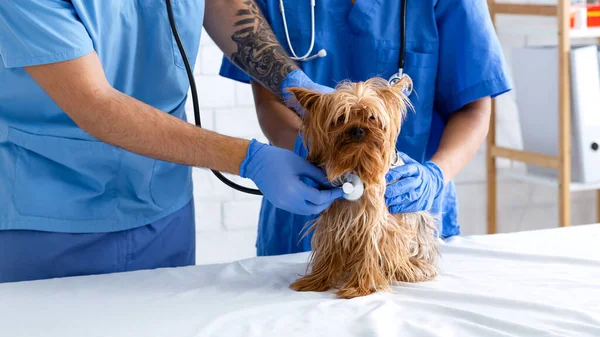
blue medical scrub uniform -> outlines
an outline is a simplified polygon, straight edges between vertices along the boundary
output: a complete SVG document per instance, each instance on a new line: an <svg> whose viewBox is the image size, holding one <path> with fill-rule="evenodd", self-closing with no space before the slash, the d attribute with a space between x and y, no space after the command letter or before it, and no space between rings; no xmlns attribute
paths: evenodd
<svg viewBox="0 0 600 337"><path fill-rule="evenodd" d="M171 33L164 0L71 0L29 0L25 1L0 1L0 142L0 282L195 264L195 239L191 168L141 156L99 141L78 127L29 76L23 67L71 60L96 51L108 81L117 90L181 119L185 119L185 101L189 86L183 62ZM204 13L204 0L173 1L174 17L189 56L197 56Z"/></svg>
<svg viewBox="0 0 600 337"><path fill-rule="evenodd" d="M413 0L408 2L407 15L405 70L413 79L415 87L410 97L415 109L414 113L408 113L395 147L421 163L431 158L438 148L442 133L450 115L468 103L486 96L496 96L510 90L504 58L490 18L486 2L482 0ZM400 46L400 1L357 0L353 6L351 0L317 0L315 9L316 27L314 53L324 48L328 56L307 62L299 62L299 66L316 82L333 87L341 80L361 81L376 76L388 78L397 71ZM299 234L310 217L291 214L275 207L263 198L258 228L257 255L276 255L310 250L310 234L301 241ZM310 44L311 26L309 1L289 0L284 2L291 43L297 55L304 55ZM457 204L455 186L452 181L445 188L432 211L442 214L441 237L445 238L461 234L457 219ZM280 42L289 53L278 0L257 0L258 3ZM224 57L220 75L248 84L250 78Z"/></svg>

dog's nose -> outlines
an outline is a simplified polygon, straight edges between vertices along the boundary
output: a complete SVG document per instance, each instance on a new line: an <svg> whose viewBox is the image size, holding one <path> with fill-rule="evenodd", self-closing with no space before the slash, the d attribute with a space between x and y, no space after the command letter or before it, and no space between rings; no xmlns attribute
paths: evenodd
<svg viewBox="0 0 600 337"><path fill-rule="evenodd" d="M359 127L355 127L350 130L350 132L354 140L357 141L361 140L365 134L365 130L363 128Z"/></svg>

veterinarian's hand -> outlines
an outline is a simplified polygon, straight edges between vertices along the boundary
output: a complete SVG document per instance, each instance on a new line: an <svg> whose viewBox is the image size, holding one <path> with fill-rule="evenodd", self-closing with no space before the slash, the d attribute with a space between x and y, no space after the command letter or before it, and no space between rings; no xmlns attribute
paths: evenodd
<svg viewBox="0 0 600 337"><path fill-rule="evenodd" d="M317 167L309 163L304 159L290 151L261 143L252 139L248 149L248 155L243 161L240 168L240 176L251 179L267 199L276 207L300 215L317 215L329 207L333 201L342 197L343 193L342 188L328 186L326 174ZM317 184L330 189L318 190Z"/></svg>
<svg viewBox="0 0 600 337"><path fill-rule="evenodd" d="M413 212L429 210L433 205L435 200L440 194L444 186L444 179L442 171L434 162L428 161L423 164L417 162L405 154L400 153L400 157L405 164L391 169L386 176L388 186L385 193L386 204L392 214Z"/></svg>
<svg viewBox="0 0 600 337"><path fill-rule="evenodd" d="M293 94L287 91L286 89L296 87L300 87L314 91L324 93L328 93L333 91L333 89L329 87L318 84L314 82L301 70L298 69L293 71L283 80L282 85L282 97L287 106L293 109L301 116L302 116L306 113L306 109L299 105L295 99Z"/></svg>

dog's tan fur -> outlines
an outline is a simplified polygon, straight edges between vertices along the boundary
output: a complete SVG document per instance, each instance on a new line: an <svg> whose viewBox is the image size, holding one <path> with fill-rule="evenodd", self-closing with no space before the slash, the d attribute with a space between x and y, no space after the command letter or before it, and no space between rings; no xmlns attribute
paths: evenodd
<svg viewBox="0 0 600 337"><path fill-rule="evenodd" d="M375 78L364 82L353 83L347 82L339 84L333 93L323 94L300 88L289 89L298 101L308 112L303 120L304 142L309 145L308 160L325 170L330 181L339 185L348 171L358 175L364 184L364 195L357 201L337 200L310 225L308 231L314 231L310 259L311 272L292 283L291 288L298 291L325 291L336 287L339 298L352 298L383 290L390 290L390 286L396 282L419 282L433 279L437 274L436 222L433 216L427 212L422 212L391 215L385 204L386 175L395 157L395 143L410 102L401 91L402 82L392 86L384 79ZM358 141L351 137L350 129L361 127L365 132L364 137Z"/></svg>

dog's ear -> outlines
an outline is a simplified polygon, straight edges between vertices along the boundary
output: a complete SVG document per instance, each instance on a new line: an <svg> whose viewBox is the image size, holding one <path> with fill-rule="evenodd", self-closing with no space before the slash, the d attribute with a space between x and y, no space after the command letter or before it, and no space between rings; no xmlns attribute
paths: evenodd
<svg viewBox="0 0 600 337"><path fill-rule="evenodd" d="M318 101L322 94L323 93L316 92L305 88L299 87L292 87L294 88L285 89L292 94L295 101L308 111L312 111L315 105Z"/></svg>

